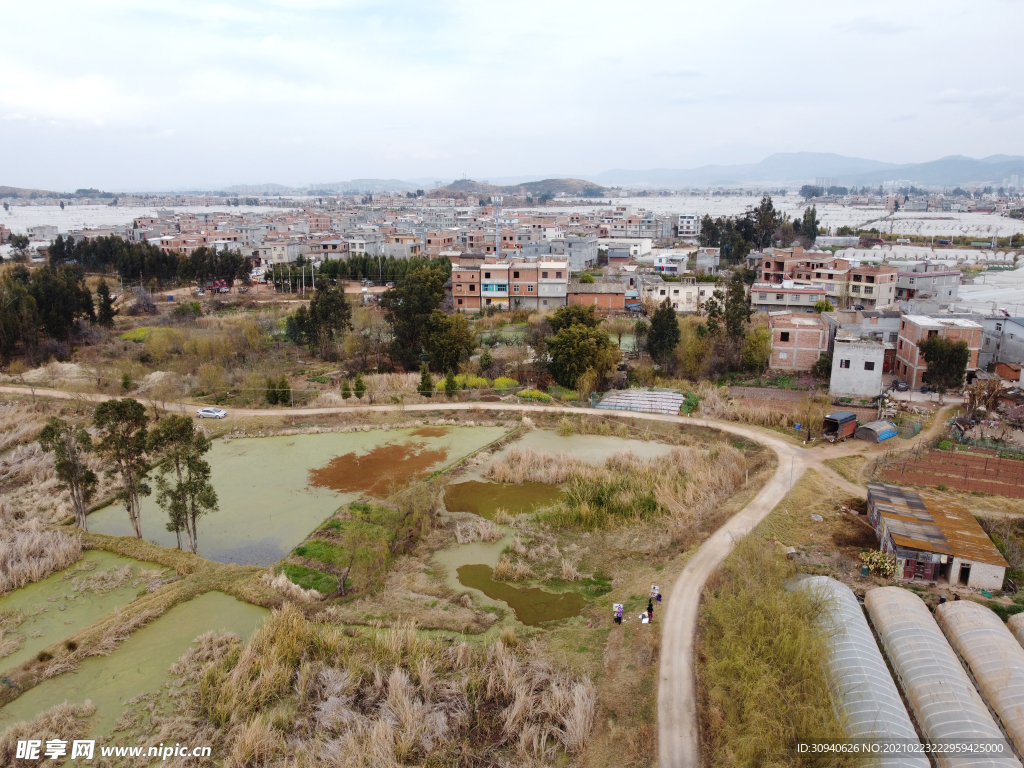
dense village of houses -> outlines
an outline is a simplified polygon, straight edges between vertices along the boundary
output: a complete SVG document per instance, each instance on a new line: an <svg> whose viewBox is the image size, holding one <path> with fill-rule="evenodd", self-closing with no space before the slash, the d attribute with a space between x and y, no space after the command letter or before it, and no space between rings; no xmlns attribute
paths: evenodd
<svg viewBox="0 0 1024 768"><path fill-rule="evenodd" d="M116 236L186 255L201 247L240 251L252 260L254 280L260 281L273 266L363 256L384 258L447 257L452 263L449 297L451 310L473 314L494 306L543 310L571 304L593 305L602 314L633 312L667 300L678 313L697 313L713 293L720 266L719 249L698 246L701 217L695 214L657 214L619 204L587 212L503 211L492 205L459 209L455 200L433 199L410 207L402 198L349 209L264 210L256 212L177 213L167 208L126 226L66 233L71 239ZM1005 378L1019 379L1024 355L1024 321L994 310L992 315L953 313L963 274L947 261L903 259L880 262L877 252L857 247L857 238L823 237L818 240L839 249L767 248L748 255L748 266L756 276L749 293L754 311L767 313L772 337L771 369L783 372L808 371L826 354L832 361L831 392L838 396L875 397L893 375L914 389L921 386L925 366L916 341L936 333L968 342L971 370L992 370ZM49 242L58 234L54 226L32 227L30 238ZM603 265L596 280L579 280L581 274L599 264ZM836 310L816 311L825 300Z"/></svg>

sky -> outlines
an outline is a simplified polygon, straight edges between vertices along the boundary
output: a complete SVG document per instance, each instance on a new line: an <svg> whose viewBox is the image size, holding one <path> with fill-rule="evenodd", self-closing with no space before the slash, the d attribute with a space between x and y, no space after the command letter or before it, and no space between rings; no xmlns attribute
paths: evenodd
<svg viewBox="0 0 1024 768"><path fill-rule="evenodd" d="M1024 4L1021 0L834 2L651 1L638 4L592 0L412 1L247 0L243 2L123 0L3 0L0 17L0 185L59 190L93 187L114 191L215 189L234 184L278 183L296 186L361 178L427 179L580 176L612 169L687 168L712 163L753 163L775 152L830 152L892 162L922 162L948 155L1024 154Z"/></svg>

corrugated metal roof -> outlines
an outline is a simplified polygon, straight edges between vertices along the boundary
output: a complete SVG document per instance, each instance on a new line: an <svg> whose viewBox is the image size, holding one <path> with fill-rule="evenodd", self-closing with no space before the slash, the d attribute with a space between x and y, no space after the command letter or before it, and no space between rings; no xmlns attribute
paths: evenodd
<svg viewBox="0 0 1024 768"><path fill-rule="evenodd" d="M934 616L952 646L966 663L977 684L981 694L995 712L1000 722L1020 753L1024 753L1024 650L998 616L988 608L972 601L963 600L939 605Z"/></svg>
<svg viewBox="0 0 1024 768"><path fill-rule="evenodd" d="M920 493L890 485L872 483L868 486L869 500L884 519L885 527L891 534L894 543L901 547L951 555L961 559L1004 567L1009 565L973 516L964 506L953 500L926 493Z"/></svg>
<svg viewBox="0 0 1024 768"><path fill-rule="evenodd" d="M884 587L868 591L865 605L910 704L927 740L1001 740L1005 745L1004 756L986 755L940 759L940 765L973 766L1022 766L1012 755L1011 748L923 601L910 591L899 587Z"/></svg>
<svg viewBox="0 0 1024 768"><path fill-rule="evenodd" d="M595 404L595 408L602 409L669 414L670 415L679 415L685 396L677 392L645 390L637 389L610 392L603 397L601 401Z"/></svg>
<svg viewBox="0 0 1024 768"><path fill-rule="evenodd" d="M850 739L906 740L919 745L920 741L858 601L851 589L835 579L821 575L800 580L800 588L813 590L828 598L831 619L829 623L830 649L827 661L841 718ZM880 756L879 763L880 768L927 768L930 764L925 756L901 755Z"/></svg>

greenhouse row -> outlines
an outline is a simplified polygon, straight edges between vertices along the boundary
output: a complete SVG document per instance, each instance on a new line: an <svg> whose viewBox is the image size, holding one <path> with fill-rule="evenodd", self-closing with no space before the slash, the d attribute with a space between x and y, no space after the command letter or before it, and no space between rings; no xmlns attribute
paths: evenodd
<svg viewBox="0 0 1024 768"><path fill-rule="evenodd" d="M1006 744L1003 755L939 757L939 765L983 767L1021 766L1021 762L1014 757L1002 731L924 602L911 591L898 587L884 587L868 591L865 606L926 739L930 742L945 740L983 740L1000 741Z"/></svg>
<svg viewBox="0 0 1024 768"><path fill-rule="evenodd" d="M837 696L836 706L840 709L840 720L845 723L848 735L852 739L905 740L919 745L920 741L872 633L860 604L851 589L837 580L822 575L801 580L801 587L810 590L828 600L832 625L827 628L832 639L828 661L830 677ZM922 755L893 755L883 757L878 764L883 768L928 768L930 762Z"/></svg>

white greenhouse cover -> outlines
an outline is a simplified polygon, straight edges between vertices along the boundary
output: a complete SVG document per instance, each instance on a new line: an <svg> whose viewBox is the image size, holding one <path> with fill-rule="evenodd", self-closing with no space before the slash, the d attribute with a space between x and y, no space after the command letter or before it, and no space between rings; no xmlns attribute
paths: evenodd
<svg viewBox="0 0 1024 768"><path fill-rule="evenodd" d="M1002 725L1020 753L1024 752L1024 650L998 616L988 608L973 601L962 600L938 606L935 613L936 619L953 647L965 661L983 696L997 715Z"/></svg>
<svg viewBox="0 0 1024 768"><path fill-rule="evenodd" d="M833 631L828 662L834 687L845 721L847 734L851 739L906 740L921 744L919 739L857 599L851 589L837 580L822 575L801 580L800 587L814 591L828 599ZM927 768L931 765L925 756L905 754L881 756L878 764L883 768Z"/></svg>
<svg viewBox="0 0 1024 768"><path fill-rule="evenodd" d="M1008 627L1014 636L1021 645L1024 646L1024 612L1011 616L1007 624Z"/></svg>
<svg viewBox="0 0 1024 768"><path fill-rule="evenodd" d="M928 742L943 740L1002 740L1006 745L1004 755L938 756L940 765L960 768L1021 767L1005 738L925 604L917 595L902 587L883 587L868 591L864 603Z"/></svg>

